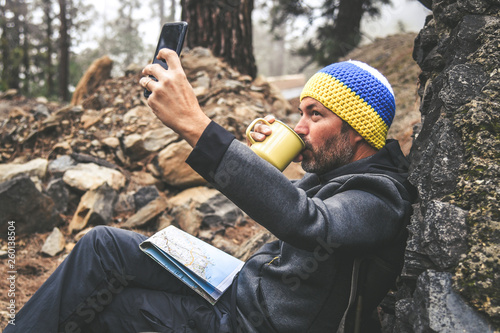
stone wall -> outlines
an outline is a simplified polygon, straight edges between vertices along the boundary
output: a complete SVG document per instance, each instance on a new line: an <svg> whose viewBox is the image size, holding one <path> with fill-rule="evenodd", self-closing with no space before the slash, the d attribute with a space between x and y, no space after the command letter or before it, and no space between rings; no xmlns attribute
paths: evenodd
<svg viewBox="0 0 500 333"><path fill-rule="evenodd" d="M420 110L422 118L422 125L415 139L410 155L412 164L410 180L418 189L420 198L414 209L414 214L409 227L410 235L407 247L405 264L395 306L395 322L389 332L491 332L500 328L500 271L499 267L500 237L500 216L499 211L500 181L500 0L433 0L432 14L415 40L414 58L422 69L419 79Z"/></svg>

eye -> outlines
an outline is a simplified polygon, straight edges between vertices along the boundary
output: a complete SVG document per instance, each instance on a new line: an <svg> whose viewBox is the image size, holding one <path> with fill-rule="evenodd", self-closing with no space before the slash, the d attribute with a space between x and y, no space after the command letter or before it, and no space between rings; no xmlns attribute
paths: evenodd
<svg viewBox="0 0 500 333"><path fill-rule="evenodd" d="M314 110L314 111L311 112L311 115L314 117L320 117L323 115L319 112Z"/></svg>

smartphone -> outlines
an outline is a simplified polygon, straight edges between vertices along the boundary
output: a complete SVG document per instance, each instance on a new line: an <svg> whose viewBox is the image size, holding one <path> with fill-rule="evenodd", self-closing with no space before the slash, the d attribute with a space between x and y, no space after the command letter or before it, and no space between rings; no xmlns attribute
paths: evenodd
<svg viewBox="0 0 500 333"><path fill-rule="evenodd" d="M163 68L168 69L166 61L162 59L157 59L157 55L162 48L168 48L174 50L179 56L182 49L188 26L187 22L181 21L180 22L168 23L164 24L162 28L156 50L153 59L153 64L160 64ZM147 99L152 92L144 88L144 95ZM150 76L153 80L157 81L156 77Z"/></svg>

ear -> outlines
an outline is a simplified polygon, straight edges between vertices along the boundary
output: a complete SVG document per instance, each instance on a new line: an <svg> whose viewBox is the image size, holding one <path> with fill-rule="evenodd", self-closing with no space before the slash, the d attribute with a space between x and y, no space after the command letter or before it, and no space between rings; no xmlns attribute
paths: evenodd
<svg viewBox="0 0 500 333"><path fill-rule="evenodd" d="M356 131L353 128L350 132L350 138L351 144L356 145L361 144L359 143L364 142L364 138Z"/></svg>

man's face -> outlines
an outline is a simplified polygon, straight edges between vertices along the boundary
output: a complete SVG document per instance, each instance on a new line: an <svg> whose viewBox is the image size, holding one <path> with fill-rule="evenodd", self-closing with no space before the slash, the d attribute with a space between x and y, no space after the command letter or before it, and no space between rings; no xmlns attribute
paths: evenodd
<svg viewBox="0 0 500 333"><path fill-rule="evenodd" d="M305 142L305 148L296 160L302 162L302 168L307 172L322 174L329 171L351 162L354 155L354 130L347 125L343 125L343 120L316 100L310 97L305 97L298 108L301 115L301 119L294 129Z"/></svg>

